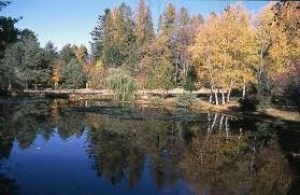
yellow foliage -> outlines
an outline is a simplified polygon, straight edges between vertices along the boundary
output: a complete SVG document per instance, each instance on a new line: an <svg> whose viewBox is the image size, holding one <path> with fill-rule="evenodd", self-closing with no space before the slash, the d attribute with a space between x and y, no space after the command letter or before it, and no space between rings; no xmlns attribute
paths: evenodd
<svg viewBox="0 0 300 195"><path fill-rule="evenodd" d="M59 81L60 81L61 77L62 66L63 64L61 61L57 60L54 65L52 70L51 81L53 84L55 89L57 89Z"/></svg>
<svg viewBox="0 0 300 195"><path fill-rule="evenodd" d="M229 87L230 83L233 83L235 87L240 87L250 82L255 82L255 75L252 69L258 58L255 45L255 31L250 26L250 16L244 8L238 5L238 6L229 7L225 12L219 15L212 14L208 18L205 24L199 28L195 43L190 49L192 59L195 61L198 72L198 76L199 80L209 80L211 85L220 88L225 88Z"/></svg>
<svg viewBox="0 0 300 195"><path fill-rule="evenodd" d="M270 46L268 51L270 62L265 64L265 71L268 75L272 80L277 75L286 72L293 63L299 58L300 48L300 31L299 24L296 22L300 20L300 11L296 6L300 2L289 2L284 5L280 4L271 3L262 10L257 17L257 38L258 44L261 48L269 44Z"/></svg>
<svg viewBox="0 0 300 195"><path fill-rule="evenodd" d="M89 87L93 88L94 89L100 89L104 88L105 82L106 68L105 70L104 65L102 61L100 60L95 63L97 64L92 64L89 66L88 77L88 83Z"/></svg>

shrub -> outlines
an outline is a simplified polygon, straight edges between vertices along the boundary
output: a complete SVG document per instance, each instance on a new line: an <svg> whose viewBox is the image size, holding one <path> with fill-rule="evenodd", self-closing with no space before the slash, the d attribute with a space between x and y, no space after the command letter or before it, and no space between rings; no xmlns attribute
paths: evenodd
<svg viewBox="0 0 300 195"><path fill-rule="evenodd" d="M135 98L134 93L137 89L137 86L134 79L131 76L125 69L119 68L117 69L113 69L109 74L109 75L106 80L108 85L114 92L117 99L126 100L132 100Z"/></svg>
<svg viewBox="0 0 300 195"><path fill-rule="evenodd" d="M196 98L196 95L195 95L191 93L183 93L183 94L178 96L177 99L177 105L181 107L190 107L192 103L192 100Z"/></svg>
<svg viewBox="0 0 300 195"><path fill-rule="evenodd" d="M246 97L245 99L241 99L239 100L240 106L241 111L256 111L257 109L257 105L258 107L259 102L255 96L250 96L252 97Z"/></svg>

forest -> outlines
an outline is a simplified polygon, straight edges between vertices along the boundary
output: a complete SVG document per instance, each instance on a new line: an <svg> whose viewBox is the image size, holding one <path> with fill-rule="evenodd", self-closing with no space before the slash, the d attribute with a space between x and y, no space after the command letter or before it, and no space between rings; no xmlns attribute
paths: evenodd
<svg viewBox="0 0 300 195"><path fill-rule="evenodd" d="M210 89L209 101L218 104L228 104L233 92L239 93L241 98L253 98L262 105L268 105L280 98L291 99L300 111L300 102L299 98L300 90L300 1L285 1L271 2L256 14L251 13L241 4L228 5L221 13L212 13L204 18L201 14L191 15L186 7L176 8L171 2L159 17L157 22L153 21L151 11L145 0L139 0L137 10L132 10L125 2L111 9L105 9L104 13L99 14L95 28L89 29L91 37L91 52L83 45L66 44L59 52L54 44L50 41L42 48L36 34L31 29L19 29L14 26L21 18L0 16L0 77L1 93L18 92L29 89L76 89L87 88L93 90L112 89L118 98L124 100L134 99L137 90L151 90L156 89L166 91L176 88L181 88L188 92L203 88ZM0 1L0 12L11 3L7 1Z"/></svg>

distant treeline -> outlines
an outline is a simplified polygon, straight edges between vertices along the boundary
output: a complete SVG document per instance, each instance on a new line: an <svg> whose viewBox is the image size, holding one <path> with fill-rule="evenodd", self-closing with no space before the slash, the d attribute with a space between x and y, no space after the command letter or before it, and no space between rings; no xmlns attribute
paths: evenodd
<svg viewBox="0 0 300 195"><path fill-rule="evenodd" d="M154 27L150 8L144 0L140 0L136 10L132 11L130 7L123 3L111 10L107 8L103 14L99 15L97 24L91 33L91 54L88 54L86 46L65 45L58 53L54 45L50 42L42 49L39 44L36 35L28 29L22 30L17 29L13 25L20 20L8 17L1 17L0 56L1 60L0 71L1 87L3 91L10 91L14 89L39 88L80 88L87 87L91 89L112 88L120 99L130 99L137 89L162 89L167 90L177 87L181 87L188 91L206 87L211 89L211 99L215 96L215 101L218 105L219 90L228 91L221 96L227 96L227 103L230 98L231 91L235 89L240 90L244 98L249 94L254 94L261 100L271 101L271 96L282 96L295 97L299 96L300 70L299 58L300 48L300 1L271 2L255 15L249 12L241 5L229 5L220 13L211 13L205 20L201 14L191 16L185 7L177 9L170 3L159 17L158 26ZM6 7L7 3L1 1L0 8Z"/></svg>

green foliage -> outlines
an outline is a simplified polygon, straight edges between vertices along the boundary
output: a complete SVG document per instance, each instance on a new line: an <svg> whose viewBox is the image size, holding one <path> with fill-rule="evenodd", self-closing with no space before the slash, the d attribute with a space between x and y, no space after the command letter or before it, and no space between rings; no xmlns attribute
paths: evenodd
<svg viewBox="0 0 300 195"><path fill-rule="evenodd" d="M16 44L9 45L5 51L3 58L0 62L1 66L0 67L0 77L1 87L3 87L7 89L11 87L15 87L17 88L24 87L25 79L24 74L22 74L23 65L22 62L24 57L23 54L23 48L21 43L14 43Z"/></svg>
<svg viewBox="0 0 300 195"><path fill-rule="evenodd" d="M14 18L10 17L0 16L0 58L2 58L4 54L5 50L8 46L10 44L11 44L15 43L18 39L19 29L16 28L15 25L21 18ZM8 1L0 1L0 11L5 7L11 3Z"/></svg>
<svg viewBox="0 0 300 195"><path fill-rule="evenodd" d="M70 61L67 65L63 67L62 72L62 79L63 81L62 86L71 89L75 89L79 88L84 87L86 82L87 82L87 75L84 70L83 65L75 58L74 58L70 60Z"/></svg>
<svg viewBox="0 0 300 195"><path fill-rule="evenodd" d="M137 89L137 86L134 79L131 76L128 71L127 71L123 68L119 68L117 69L111 70L111 72L107 79L107 83L109 87L113 90L115 94L117 99L126 100L131 100L135 98L134 93Z"/></svg>
<svg viewBox="0 0 300 195"><path fill-rule="evenodd" d="M61 50L59 54L59 59L63 61L66 65L67 64L73 59L76 58L76 55L74 51L71 46L71 44L66 44Z"/></svg>
<svg viewBox="0 0 300 195"><path fill-rule="evenodd" d="M26 87L31 84L35 84L39 83L44 82L48 79L49 79L49 69L43 67L42 64L42 49L41 49L36 36L33 31L29 30L30 29L26 29L22 31L22 35L21 42L22 44L24 57L23 62L24 69L23 71L25 76L26 82Z"/></svg>
<svg viewBox="0 0 300 195"><path fill-rule="evenodd" d="M271 96L259 96L258 99L259 102L258 107L260 109L266 109L272 107L272 100Z"/></svg>
<svg viewBox="0 0 300 195"><path fill-rule="evenodd" d="M168 90L172 89L174 86L173 79L173 75L170 73L172 73L174 69L169 60L164 59L159 62L159 65L155 73L156 86L159 88L163 89Z"/></svg>
<svg viewBox="0 0 300 195"><path fill-rule="evenodd" d="M0 76L1 84L2 88L10 90L11 87L16 88L27 88L30 86L35 85L36 88L38 84L42 84L45 88L45 84L50 80L50 71L56 57L56 53L55 48L52 43L48 43L44 49L41 48L39 44L36 36L32 30L26 29L20 32L20 39L16 43L8 45L5 51L2 59L0 63Z"/></svg>
<svg viewBox="0 0 300 195"><path fill-rule="evenodd" d="M174 87L173 78L174 78L172 73L174 69L170 62L166 59L162 59L157 62L153 61L151 67L152 65L151 69L149 69L147 74L146 77L146 87L150 89L160 89L169 90L173 88Z"/></svg>
<svg viewBox="0 0 300 195"><path fill-rule="evenodd" d="M58 56L57 49L52 42L48 41L43 49L43 62L42 60L43 66L47 67L45 66L50 66L51 68L55 62Z"/></svg>
<svg viewBox="0 0 300 195"><path fill-rule="evenodd" d="M132 66L136 61L134 56L135 42L136 38L134 34L134 23L132 19L133 18L131 8L124 3L122 3L119 7L114 9L112 13L108 12L103 23L104 28L103 31L103 37L101 43L101 45L103 52L99 54L102 55L103 62L105 67L112 67L116 68L122 65L128 66Z"/></svg>
<svg viewBox="0 0 300 195"><path fill-rule="evenodd" d="M42 77L41 81L47 84L49 84L50 78L51 78L51 74L50 74L53 69L58 57L57 49L52 42L48 42L42 50L42 54L41 67L44 71L43 72L43 79Z"/></svg>
<svg viewBox="0 0 300 195"><path fill-rule="evenodd" d="M188 91L192 91L196 90L196 86L195 85L197 77L196 73L194 69L194 67L190 67L190 69L188 70L186 79L183 81L182 85L184 89Z"/></svg>
<svg viewBox="0 0 300 195"><path fill-rule="evenodd" d="M106 24L111 13L110 9L105 9L104 13L103 15L99 15L98 18L97 25L91 33L90 33L92 37L91 47L92 49L92 54L95 61L96 61L103 57L103 53L104 45L105 40L107 39L105 35L105 30Z"/></svg>

